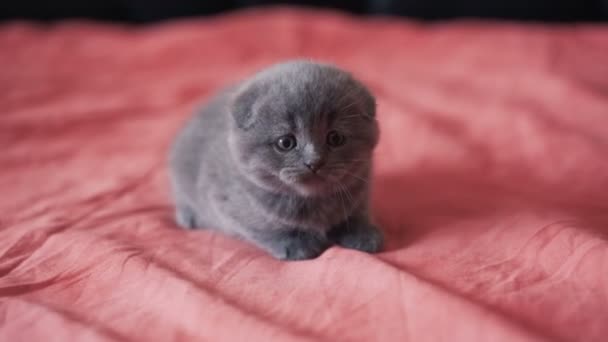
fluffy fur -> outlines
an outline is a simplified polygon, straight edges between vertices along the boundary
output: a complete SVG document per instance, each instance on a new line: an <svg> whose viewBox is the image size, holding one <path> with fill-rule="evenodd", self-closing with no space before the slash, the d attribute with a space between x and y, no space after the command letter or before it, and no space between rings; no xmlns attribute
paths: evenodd
<svg viewBox="0 0 608 342"><path fill-rule="evenodd" d="M373 150L377 143L379 134L375 114L375 100L368 90L349 74L333 66L305 61L293 61L272 66L240 84L222 92L192 118L178 135L170 153L170 175L172 183L178 224L185 228L210 228L251 241L277 258L290 260L314 258L333 244L368 252L377 252L382 246L382 234L370 221L368 197Z"/></svg>

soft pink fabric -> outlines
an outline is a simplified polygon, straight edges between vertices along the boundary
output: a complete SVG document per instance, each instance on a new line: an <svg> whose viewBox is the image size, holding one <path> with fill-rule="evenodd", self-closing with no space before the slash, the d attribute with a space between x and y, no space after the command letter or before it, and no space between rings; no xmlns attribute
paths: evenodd
<svg viewBox="0 0 608 342"><path fill-rule="evenodd" d="M0 34L0 341L235 341L547 341L551 340L600 341L608 340L608 36L608 27L459 23L426 26L395 20L350 19L333 13L274 10L171 23L145 28L70 22L48 26L19 23L3 24ZM333 247L316 260L289 263L276 261L250 245L207 231L187 232L174 227L164 160L169 142L198 99L275 61L306 55L338 63L368 83L377 95L382 136L377 155L374 195L375 214L387 233L388 250L376 256Z"/></svg>

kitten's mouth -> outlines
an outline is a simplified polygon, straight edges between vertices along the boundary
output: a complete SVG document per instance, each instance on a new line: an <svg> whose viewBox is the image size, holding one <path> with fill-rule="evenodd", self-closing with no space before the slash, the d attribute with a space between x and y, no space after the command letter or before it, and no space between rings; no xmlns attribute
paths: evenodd
<svg viewBox="0 0 608 342"><path fill-rule="evenodd" d="M313 192L318 192L325 187L327 183L325 179L317 174L311 173L307 173L297 177L296 185L300 188L304 188Z"/></svg>
<svg viewBox="0 0 608 342"><path fill-rule="evenodd" d="M289 174L287 173L281 174L280 177L286 185L302 195L307 196L311 196L320 195L326 192L329 188L329 183L325 176L318 174L320 173L306 172L298 172Z"/></svg>
<svg viewBox="0 0 608 342"><path fill-rule="evenodd" d="M305 184L314 184L321 183L325 180L322 177L317 174L313 173L306 173L302 175L300 175L297 179L298 183Z"/></svg>

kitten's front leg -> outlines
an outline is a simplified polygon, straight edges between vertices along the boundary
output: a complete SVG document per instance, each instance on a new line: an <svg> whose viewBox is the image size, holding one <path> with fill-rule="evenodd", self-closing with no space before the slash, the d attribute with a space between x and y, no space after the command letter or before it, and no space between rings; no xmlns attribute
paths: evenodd
<svg viewBox="0 0 608 342"><path fill-rule="evenodd" d="M175 221L181 228L186 229L197 229L197 221L195 212L188 206L183 204L177 204L175 208Z"/></svg>
<svg viewBox="0 0 608 342"><path fill-rule="evenodd" d="M282 230L262 231L255 231L250 237L256 245L264 249L276 258L282 260L298 260L311 259L315 258L325 251L329 247L330 243L325 236L319 233L305 230L289 229L280 229Z"/></svg>
<svg viewBox="0 0 608 342"><path fill-rule="evenodd" d="M383 237L382 233L375 225L371 223L367 215L355 215L344 222L331 229L327 237L334 243L343 247L353 249L359 250L364 252L373 253L380 251L383 246Z"/></svg>

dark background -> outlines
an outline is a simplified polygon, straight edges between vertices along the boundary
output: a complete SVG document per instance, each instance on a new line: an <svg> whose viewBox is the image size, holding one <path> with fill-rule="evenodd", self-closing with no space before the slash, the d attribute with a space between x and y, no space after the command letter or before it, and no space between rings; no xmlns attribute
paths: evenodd
<svg viewBox="0 0 608 342"><path fill-rule="evenodd" d="M261 5L284 4L334 8L358 14L386 14L432 20L438 19L471 18L571 22L592 21L608 21L608 0L451 0L339 0L321 1L315 0L301 1L235 0L51 0L46 1L26 0L0 0L0 20L24 19L45 20L56 20L66 18L87 18L101 20L136 22L151 22L181 17L211 15L240 8Z"/></svg>

